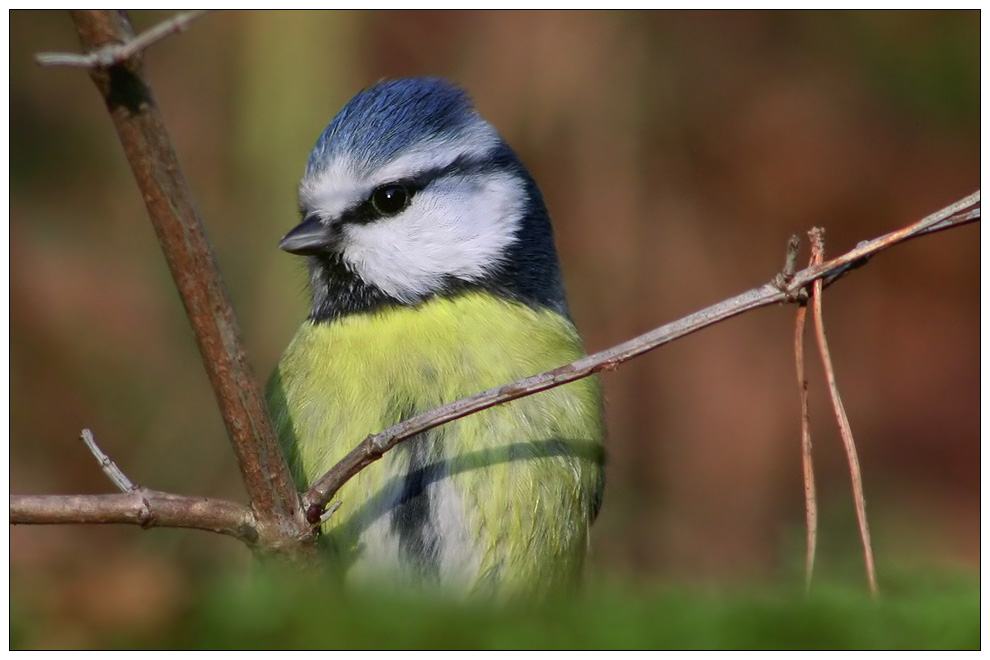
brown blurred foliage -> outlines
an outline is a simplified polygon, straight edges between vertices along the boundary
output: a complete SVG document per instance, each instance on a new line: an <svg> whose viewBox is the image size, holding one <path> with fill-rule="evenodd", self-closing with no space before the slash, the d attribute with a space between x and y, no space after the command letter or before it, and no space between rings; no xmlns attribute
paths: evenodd
<svg viewBox="0 0 990 660"><path fill-rule="evenodd" d="M224 271L258 376L264 380L306 312L304 265L274 247L297 219L295 188L310 148L330 118L357 90L382 77L439 73L461 83L522 157L542 187L555 222L572 308L589 350L598 350L770 279L781 265L787 237L823 225L831 255L904 225L978 189L980 171L979 12L706 13L384 12L212 13L147 53L146 67ZM63 12L10 12L10 170L11 492L28 493L108 492L112 487L75 437L85 426L134 481L157 489L243 499L237 473L194 342L110 122L92 84L81 69L40 69L31 58L40 51L79 51L71 22ZM657 351L606 376L610 435L607 497L594 533L593 571L655 580L748 578L795 570L804 549L798 406L791 341L794 309L759 310ZM859 446L880 574L893 563L979 565L979 261L979 224L912 242L882 255L826 293L825 314L840 387ZM190 582L228 565L249 566L249 554L235 542L190 531L16 526L10 530L11 603L53 621L40 646L83 646L94 630L156 626L179 610ZM818 362L810 364L812 413L822 520L820 558L860 570L848 476ZM134 12L135 29L147 29L169 13Z"/></svg>

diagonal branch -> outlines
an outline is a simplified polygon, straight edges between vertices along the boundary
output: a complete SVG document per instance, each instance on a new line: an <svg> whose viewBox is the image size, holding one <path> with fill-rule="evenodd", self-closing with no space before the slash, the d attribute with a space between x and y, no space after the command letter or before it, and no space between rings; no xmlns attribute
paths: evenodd
<svg viewBox="0 0 990 660"><path fill-rule="evenodd" d="M189 318L237 460L263 538L270 537L273 545L281 545L287 535L302 537L311 531L300 515L299 500L260 391L245 354L239 328L213 254L165 126L136 56L107 68L91 68L89 73L104 99L149 212L150 217ZM72 15L85 50L96 51L111 44L133 44L134 34L126 16L116 11L72 11Z"/></svg>
<svg viewBox="0 0 990 660"><path fill-rule="evenodd" d="M801 291L813 281L824 278L829 284L864 262L869 257L893 245L923 234L973 222L980 218L980 195L979 191L907 227L861 244L854 249L819 266L811 266L796 273L774 278L773 282L721 302L614 347L549 371L522 379L442 406L404 421L365 439L307 491L302 498L308 521L317 523L325 506L343 484L367 466L381 458L387 451L412 436L475 412L571 382L601 371L614 369L621 363L689 334L752 309L797 300Z"/></svg>

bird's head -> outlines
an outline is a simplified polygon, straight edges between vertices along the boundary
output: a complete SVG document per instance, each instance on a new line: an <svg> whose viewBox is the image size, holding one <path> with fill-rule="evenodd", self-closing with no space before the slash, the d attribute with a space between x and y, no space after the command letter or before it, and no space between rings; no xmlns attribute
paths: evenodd
<svg viewBox="0 0 990 660"><path fill-rule="evenodd" d="M351 313L372 311L387 305L414 305L429 298L480 289L529 304L567 313L549 218L539 190L517 156L489 123L479 116L463 90L440 78L414 78L381 82L359 93L340 111L320 137L309 158L300 189L301 222L281 240L280 249L309 257L314 321L329 321Z"/></svg>

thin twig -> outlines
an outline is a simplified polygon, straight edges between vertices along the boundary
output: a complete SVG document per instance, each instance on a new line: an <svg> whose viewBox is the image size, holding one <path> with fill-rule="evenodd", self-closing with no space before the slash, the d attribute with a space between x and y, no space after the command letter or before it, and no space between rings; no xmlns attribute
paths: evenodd
<svg viewBox="0 0 990 660"><path fill-rule="evenodd" d="M774 282L777 287L783 290L792 280L796 271L797 258L800 246L800 238L796 235L792 235L788 242L785 258L785 264L781 272L775 277Z"/></svg>
<svg viewBox="0 0 990 660"><path fill-rule="evenodd" d="M879 596L879 591L865 503L860 467L856 448L851 429L838 389L825 335L822 311L822 280L818 279L813 284L812 303L814 326L828 386L849 465L858 523L863 547L865 566L871 595L875 598ZM824 249L823 229L813 228L809 233L811 239L813 260L820 263L823 259Z"/></svg>
<svg viewBox="0 0 990 660"><path fill-rule="evenodd" d="M852 270L865 264L872 255L893 245L979 220L981 216L980 190L971 195L935 213L912 225L870 241L863 241L853 250L818 267L831 270L831 266L841 259L845 262L841 268L835 268L825 279L826 287Z"/></svg>
<svg viewBox="0 0 990 660"><path fill-rule="evenodd" d="M799 299L799 305L795 321L794 347L796 370L799 392L801 419L802 463L806 517L806 542L805 587L806 594L810 592L813 576L817 543L817 502L813 467L808 398L808 386L805 369L804 340L807 315L806 289L802 289L803 299ZM798 235L793 235L789 241L783 270L778 281L785 285L793 280L800 243ZM812 254L808 266L820 265L821 261Z"/></svg>
<svg viewBox="0 0 990 660"><path fill-rule="evenodd" d="M210 10L197 10L178 15L159 24L131 39L122 43L111 43L84 55L69 53L39 53L35 55L36 62L42 66L63 66L87 68L107 68L124 62L171 35L185 31L193 21L206 14Z"/></svg>
<svg viewBox="0 0 990 660"><path fill-rule="evenodd" d="M107 477L123 492L137 491L139 487L134 484L123 472L100 448L96 443L91 430L89 429L83 429L79 437L86 445L90 451L96 458Z"/></svg>
<svg viewBox="0 0 990 660"><path fill-rule="evenodd" d="M318 522L321 526L328 521L332 516L340 507L342 503L339 500L330 504L322 514Z"/></svg>
<svg viewBox="0 0 990 660"><path fill-rule="evenodd" d="M801 417L802 461L806 516L806 550L805 579L806 593L810 592L815 560L817 540L817 503L812 454L812 443L810 429L810 417L808 401L808 385L805 372L804 341L807 313L807 305L803 304L798 307L796 318L794 342L796 367L800 401Z"/></svg>
<svg viewBox="0 0 990 660"><path fill-rule="evenodd" d="M719 303L621 344L563 366L470 396L408 419L364 440L316 482L302 497L306 518L312 525L317 523L327 503L344 483L405 439L472 413L571 382L601 371L615 368L619 364L679 338L752 309L801 299L801 290L813 281L851 271L850 265L919 234L972 222L979 218L980 196L977 192L907 227L859 245L853 250L823 264L809 267L793 275L785 284L777 277L770 283Z"/></svg>

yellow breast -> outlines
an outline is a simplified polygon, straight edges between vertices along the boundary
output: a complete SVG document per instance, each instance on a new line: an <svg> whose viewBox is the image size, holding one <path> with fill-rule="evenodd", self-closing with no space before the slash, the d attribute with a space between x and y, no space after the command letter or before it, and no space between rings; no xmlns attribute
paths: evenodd
<svg viewBox="0 0 990 660"><path fill-rule="evenodd" d="M601 498L604 431L600 387L593 377L489 409L410 439L353 478L337 495L342 505L323 530L337 562L352 574L487 593L539 592L570 581L578 574L587 544L587 532ZM304 489L368 435L438 405L570 362L584 353L571 321L560 315L477 292L374 313L352 315L327 324L304 323L269 380L268 402L299 487Z"/></svg>

